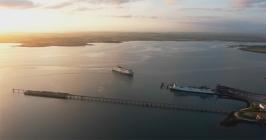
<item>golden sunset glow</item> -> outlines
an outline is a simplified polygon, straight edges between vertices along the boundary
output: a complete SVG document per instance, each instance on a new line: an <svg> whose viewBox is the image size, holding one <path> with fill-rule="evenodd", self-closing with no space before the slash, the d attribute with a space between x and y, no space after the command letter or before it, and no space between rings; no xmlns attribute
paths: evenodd
<svg viewBox="0 0 266 140"><path fill-rule="evenodd" d="M221 1L201 0L197 1L189 0L184 1L182 0L107 0L103 1L87 0L49 0L45 1L41 0L0 0L0 33L13 32L57 32L80 31L119 31L164 32L191 31L195 32L202 31L211 31L215 32L219 31L226 32L234 32L243 31L250 32L265 31L265 27L266 21L261 18L264 8L264 2L262 1L253 2L249 0L227 0ZM240 26L237 25L247 23ZM207 5L203 3L208 3Z"/></svg>

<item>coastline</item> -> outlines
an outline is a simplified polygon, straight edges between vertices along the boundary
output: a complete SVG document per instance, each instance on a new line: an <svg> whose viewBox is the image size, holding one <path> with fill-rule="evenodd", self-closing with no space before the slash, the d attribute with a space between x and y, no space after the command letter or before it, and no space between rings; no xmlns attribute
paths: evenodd
<svg viewBox="0 0 266 140"><path fill-rule="evenodd" d="M266 54L266 46L264 47L259 48L255 47L251 47L239 48L240 50L245 51L257 53L261 53Z"/></svg>
<svg viewBox="0 0 266 140"><path fill-rule="evenodd" d="M228 47L233 48L238 48L240 50L249 52L258 53L266 54L266 45L232 45Z"/></svg>
<svg viewBox="0 0 266 140"><path fill-rule="evenodd" d="M16 43L21 43L20 47L38 47L61 46L65 46L69 47L84 46L91 43L119 43L131 41L215 41L238 42L254 42L266 43L266 35L250 35L234 34L212 33L148 33L126 32L93 32L89 33L88 32L84 33L44 33L18 34L0 35L0 43L5 43L9 42Z"/></svg>

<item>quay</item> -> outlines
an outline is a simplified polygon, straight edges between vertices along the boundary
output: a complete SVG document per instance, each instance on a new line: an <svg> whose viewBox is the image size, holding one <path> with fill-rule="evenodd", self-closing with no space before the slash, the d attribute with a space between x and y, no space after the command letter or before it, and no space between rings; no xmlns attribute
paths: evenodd
<svg viewBox="0 0 266 140"><path fill-rule="evenodd" d="M116 98L96 97L91 96L77 95L66 93L59 92L45 91L36 91L30 90L16 89L12 89L13 93L17 93L26 95L27 96L47 97L48 98L55 98L67 100L76 100L93 102L106 103L115 104L128 105L141 107L150 108L154 108L170 110L190 111L198 112L213 113L221 114L226 115L230 114L231 112L223 110L213 109L198 108L192 107L186 107L174 104L166 103L155 102L147 101L135 100Z"/></svg>
<svg viewBox="0 0 266 140"><path fill-rule="evenodd" d="M216 94L221 97L225 97L225 98L238 100L243 101L247 103L247 106L249 106L253 103L255 102L259 103L266 104L266 94L262 94L250 92L234 88L222 85L217 85L216 88Z"/></svg>
<svg viewBox="0 0 266 140"><path fill-rule="evenodd" d="M229 124L233 122L233 123L241 121L246 122L252 122L266 124L266 105L265 107L266 101L266 94L262 94L250 92L227 86L221 85L217 85L215 89L211 90L215 92L209 95L215 95L221 98L236 100L245 102L247 104L247 108L232 112L229 116L224 122L225 124L229 122ZM165 86L163 82L160 87L161 89ZM198 92L198 94L204 94L206 93L202 93ZM167 89L169 89L168 86L170 85L167 85Z"/></svg>
<svg viewBox="0 0 266 140"><path fill-rule="evenodd" d="M252 103L259 103L266 104L266 94L262 94L246 91L240 89L234 88L228 86L220 85L218 84L215 89L211 89L205 86L201 86L204 88L199 87L197 88L193 88L197 90L196 92L192 91L193 87L191 89L190 87L185 89L186 88L176 90L176 92L185 92L189 94L192 93L201 94L216 95L221 98L236 100L245 102L247 105L248 108ZM165 88L169 90L173 90L170 87L173 85L175 85L175 83L165 84L166 83L161 83L160 88L163 89ZM181 87L183 86L178 86Z"/></svg>
<svg viewBox="0 0 266 140"><path fill-rule="evenodd" d="M266 101L266 95L264 94L255 93L242 90L226 86L221 85L217 85L216 88L216 94L222 98L232 99L246 102L247 104L247 108L242 109L238 111L235 111L232 115L235 121L251 122L255 123L266 124L266 111L265 107Z"/></svg>

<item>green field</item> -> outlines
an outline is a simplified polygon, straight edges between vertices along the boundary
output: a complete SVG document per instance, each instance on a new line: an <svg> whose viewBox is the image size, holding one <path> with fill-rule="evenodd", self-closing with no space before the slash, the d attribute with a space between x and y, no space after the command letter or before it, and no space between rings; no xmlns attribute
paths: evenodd
<svg viewBox="0 0 266 140"><path fill-rule="evenodd" d="M240 49L240 50L252 52L259 53L266 53L266 45L262 45L260 46L249 46L241 48Z"/></svg>

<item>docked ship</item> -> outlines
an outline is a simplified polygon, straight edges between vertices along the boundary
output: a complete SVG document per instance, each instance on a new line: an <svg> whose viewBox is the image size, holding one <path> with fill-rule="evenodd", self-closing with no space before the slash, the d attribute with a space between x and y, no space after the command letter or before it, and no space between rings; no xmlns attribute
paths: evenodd
<svg viewBox="0 0 266 140"><path fill-rule="evenodd" d="M200 87L196 87L184 86L177 86L175 83L169 86L169 88L170 90L184 92L196 93L209 94L215 94L215 91L212 89L204 86Z"/></svg>
<svg viewBox="0 0 266 140"><path fill-rule="evenodd" d="M119 66L119 65L115 67L111 70L114 72L115 72L129 76L133 76L134 74L133 70L129 69L125 67L121 66Z"/></svg>

